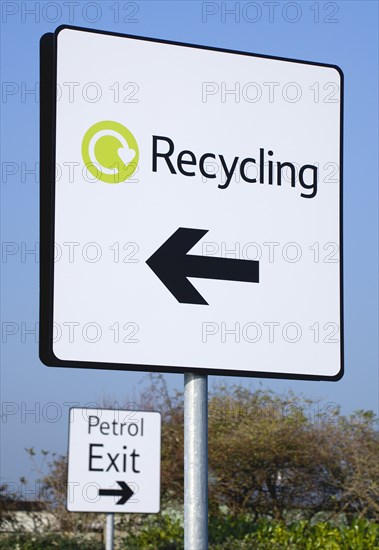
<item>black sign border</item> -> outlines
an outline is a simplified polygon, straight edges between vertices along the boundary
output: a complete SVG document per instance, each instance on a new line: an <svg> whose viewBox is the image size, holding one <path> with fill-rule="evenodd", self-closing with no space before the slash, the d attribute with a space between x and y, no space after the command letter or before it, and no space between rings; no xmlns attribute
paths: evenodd
<svg viewBox="0 0 379 550"><path fill-rule="evenodd" d="M342 70L336 65L253 53L193 44L98 30L68 25L61 25L52 33L43 34L40 41L40 314L39 318L40 322L39 357L46 366L94 369L172 373L180 374L190 372L209 375L264 378L294 380L338 381L344 376L344 315L343 292L343 121L344 99L344 76ZM193 48L289 62L331 68L335 69L341 77L340 104L340 154L339 173L340 177L339 232L340 262L340 370L335 376L307 375L224 369L214 369L198 366L170 366L135 364L126 364L62 360L56 357L53 351L53 308L54 286L54 248L55 202L56 96L57 70L57 35L64 29L68 29L106 35Z"/></svg>

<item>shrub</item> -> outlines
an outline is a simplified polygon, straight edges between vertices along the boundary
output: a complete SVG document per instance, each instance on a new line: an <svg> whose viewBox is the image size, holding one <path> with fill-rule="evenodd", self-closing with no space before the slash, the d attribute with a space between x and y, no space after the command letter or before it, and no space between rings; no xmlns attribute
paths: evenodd
<svg viewBox="0 0 379 550"><path fill-rule="evenodd" d="M138 530L129 534L123 541L122 549L129 550L181 550L183 547L184 532L182 522L178 519L171 518L169 515L162 514L148 519Z"/></svg>
<svg viewBox="0 0 379 550"><path fill-rule="evenodd" d="M282 521L275 521L261 520L254 526L252 531L240 539L231 536L223 542L211 545L212 550L256 550L379 550L379 525L365 520L354 520L351 525L336 525L329 523L317 523L313 525L305 521L300 521L287 525Z"/></svg>
<svg viewBox="0 0 379 550"><path fill-rule="evenodd" d="M51 550L55 549L64 550L103 550L103 544L97 541L79 536L71 537L60 534L43 534L39 535L34 533L19 533L3 536L5 537L0 538L0 550Z"/></svg>
<svg viewBox="0 0 379 550"><path fill-rule="evenodd" d="M284 521L261 519L255 524L249 515L241 516L221 515L210 519L209 526L209 550L359 550L379 550L379 525L364 519L354 521L349 525L321 522L313 524L307 521L297 521L287 525ZM180 521L171 519L167 516L157 516L154 520L149 522L138 531L124 538L122 548L126 550L183 550L183 528Z"/></svg>

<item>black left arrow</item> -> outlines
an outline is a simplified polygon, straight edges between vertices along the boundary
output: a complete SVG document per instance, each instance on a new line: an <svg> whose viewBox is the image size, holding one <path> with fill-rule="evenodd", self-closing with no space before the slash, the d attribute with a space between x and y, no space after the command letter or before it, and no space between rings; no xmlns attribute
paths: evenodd
<svg viewBox="0 0 379 550"><path fill-rule="evenodd" d="M116 504L119 505L125 504L131 497L134 493L126 483L122 481L116 481L121 488L122 489L99 489L99 496L108 496L121 497Z"/></svg>
<svg viewBox="0 0 379 550"><path fill-rule="evenodd" d="M187 277L246 282L251 283L259 283L259 261L192 255L187 254L191 249L209 230L204 230L179 227L146 262L151 269L173 295L179 303L208 305L206 301L190 282Z"/></svg>

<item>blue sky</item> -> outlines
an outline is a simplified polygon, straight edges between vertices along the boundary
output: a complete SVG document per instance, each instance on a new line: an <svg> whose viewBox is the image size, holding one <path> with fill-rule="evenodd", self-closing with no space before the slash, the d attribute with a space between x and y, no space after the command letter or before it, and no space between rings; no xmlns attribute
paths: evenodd
<svg viewBox="0 0 379 550"><path fill-rule="evenodd" d="M340 65L345 75L344 221L345 341L345 376L340 382L289 381L228 378L228 383L239 383L281 391L290 390L323 400L324 405L339 404L346 415L357 409L378 409L378 187L377 161L378 141L377 123L378 117L378 2L203 2L199 1L185 2L112 2L2 2L2 53L1 64L2 94L2 179L1 183L2 283L2 360L1 369L2 427L2 457L1 480L10 483L29 473L30 466L23 448L32 447L66 453L69 406L103 402L104 398L117 402L137 401L141 387L148 381L145 373L47 368L39 361L37 339L33 331L38 320L39 264L34 251L39 240L39 193L38 172L33 173L39 158L39 107L37 89L39 74L39 40L42 35L64 24L271 55ZM167 375L169 388L182 388L183 376ZM211 377L211 385L223 381L222 377Z"/></svg>

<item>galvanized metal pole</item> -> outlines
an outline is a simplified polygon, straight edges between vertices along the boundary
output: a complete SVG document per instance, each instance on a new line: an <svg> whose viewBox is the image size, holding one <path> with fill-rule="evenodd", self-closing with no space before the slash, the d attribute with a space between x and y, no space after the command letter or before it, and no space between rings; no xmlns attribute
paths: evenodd
<svg viewBox="0 0 379 550"><path fill-rule="evenodd" d="M106 517L106 539L105 550L114 550L114 514L112 513L108 513Z"/></svg>
<svg viewBox="0 0 379 550"><path fill-rule="evenodd" d="M208 550L208 544L208 376L188 372L185 376L184 405L184 546L185 550Z"/></svg>

